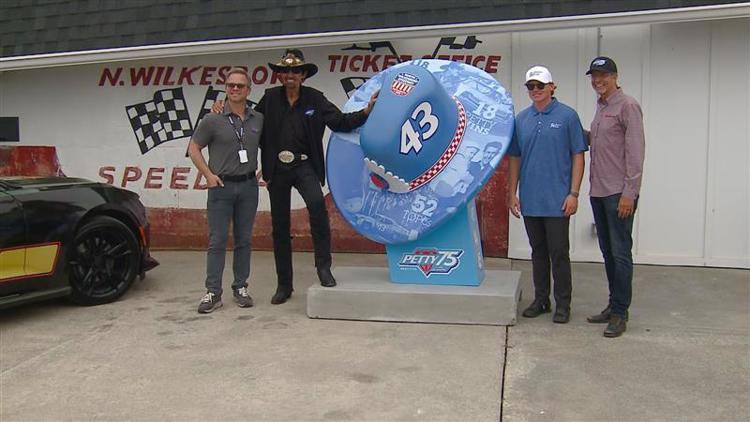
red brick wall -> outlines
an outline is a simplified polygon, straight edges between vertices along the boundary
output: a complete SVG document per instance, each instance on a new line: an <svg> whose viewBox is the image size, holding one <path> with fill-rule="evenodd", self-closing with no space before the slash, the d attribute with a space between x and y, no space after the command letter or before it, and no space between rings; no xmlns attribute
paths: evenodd
<svg viewBox="0 0 750 422"><path fill-rule="evenodd" d="M148 208L148 213L151 226L152 246L157 249L205 249L207 242L207 226L205 209ZM508 249L508 213L505 202L507 187L507 160L503 160L500 167L478 196L477 209L485 256L498 257L506 257ZM9 147L2 146L0 150L0 176L22 175L27 176L63 175L54 147L39 146L29 147L19 146ZM338 212L329 194L326 198L331 219L333 249L337 252L368 252L379 253L384 251L384 247L361 236L348 224ZM312 251L312 242L309 232L307 209L292 210L292 233L295 250ZM253 242L253 249L272 250L270 211L259 211L255 223ZM68 169L68 173L75 173Z"/></svg>
<svg viewBox="0 0 750 422"><path fill-rule="evenodd" d="M49 176L64 175L60 166L56 153L56 148L52 146L0 146L0 176Z"/></svg>

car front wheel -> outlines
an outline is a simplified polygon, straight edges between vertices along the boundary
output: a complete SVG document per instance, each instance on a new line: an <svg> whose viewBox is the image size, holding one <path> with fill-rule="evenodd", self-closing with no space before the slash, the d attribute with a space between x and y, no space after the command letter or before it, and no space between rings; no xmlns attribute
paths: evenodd
<svg viewBox="0 0 750 422"><path fill-rule="evenodd" d="M71 297L74 302L85 305L96 305L114 301L125 293L132 283L138 272L140 250L138 240L130 229L119 220L105 216L97 216L82 226L76 234L70 254L69 264L70 268Z"/></svg>

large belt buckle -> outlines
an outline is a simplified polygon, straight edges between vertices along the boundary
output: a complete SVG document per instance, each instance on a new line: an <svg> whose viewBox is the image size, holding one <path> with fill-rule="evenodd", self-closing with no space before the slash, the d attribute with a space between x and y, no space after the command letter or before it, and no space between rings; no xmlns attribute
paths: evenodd
<svg viewBox="0 0 750 422"><path fill-rule="evenodd" d="M290 151L286 150L282 151L278 153L278 158L282 163L287 164L291 163L294 161L295 157L294 153Z"/></svg>

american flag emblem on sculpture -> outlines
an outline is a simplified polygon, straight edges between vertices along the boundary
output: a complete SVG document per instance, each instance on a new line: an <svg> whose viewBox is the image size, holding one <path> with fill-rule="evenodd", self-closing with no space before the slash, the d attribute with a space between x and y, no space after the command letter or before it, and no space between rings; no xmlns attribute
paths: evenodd
<svg viewBox="0 0 750 422"><path fill-rule="evenodd" d="M142 154L146 153L158 145L175 139L192 137L193 129L188 110L181 87L177 88L160 90L154 93L152 100L125 107L128 118Z"/></svg>
<svg viewBox="0 0 750 422"><path fill-rule="evenodd" d="M408 73L399 73L394 79L391 86L391 89L393 93L399 96L405 96L409 94L417 84L419 82L419 78L415 75Z"/></svg>

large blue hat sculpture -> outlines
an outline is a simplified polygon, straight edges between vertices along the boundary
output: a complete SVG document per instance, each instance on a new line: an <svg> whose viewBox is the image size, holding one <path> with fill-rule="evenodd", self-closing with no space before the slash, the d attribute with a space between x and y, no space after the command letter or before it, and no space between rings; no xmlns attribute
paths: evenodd
<svg viewBox="0 0 750 422"><path fill-rule="evenodd" d="M495 171L510 142L513 130L513 105L509 94L492 76L477 68L461 63L442 60L425 59L406 62L380 72L358 88L344 107L344 112L363 108L373 93L379 90L379 97L365 125L353 133L333 133L328 145L327 156L328 181L335 203L346 220L366 238L385 244L399 244L416 240L428 234L452 217L474 197Z"/></svg>
<svg viewBox="0 0 750 422"><path fill-rule="evenodd" d="M371 173L371 179L375 185L396 193L406 193L422 187L440 173L455 155L461 144L466 126L466 113L461 102L453 98L427 69L417 66L408 66L403 71L391 72L385 79L385 89L381 89L377 105L360 134L360 143L365 156L364 161Z"/></svg>

